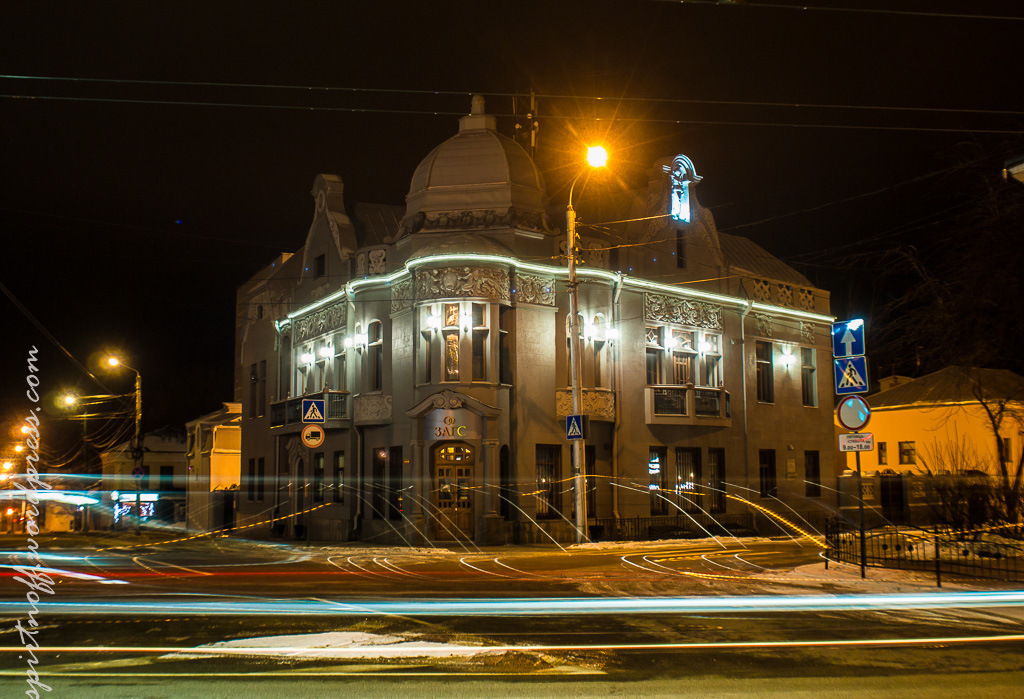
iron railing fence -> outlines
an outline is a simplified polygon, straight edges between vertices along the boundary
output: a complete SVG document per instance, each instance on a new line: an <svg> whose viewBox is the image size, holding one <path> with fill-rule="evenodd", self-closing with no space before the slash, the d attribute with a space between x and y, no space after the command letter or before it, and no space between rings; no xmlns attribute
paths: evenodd
<svg viewBox="0 0 1024 699"><path fill-rule="evenodd" d="M983 527L972 529L954 528L943 524L927 528L890 526L868 530L865 534L866 566L934 572L940 581L943 574L1013 581L1024 580L1024 541L1019 538L1022 533L1020 525L1010 528ZM827 555L832 559L857 565L861 564L861 552L859 528L849 522L834 520L828 523L826 531Z"/></svg>
<svg viewBox="0 0 1024 699"><path fill-rule="evenodd" d="M597 541L647 541L661 539L684 538L704 538L710 536L749 536L757 533L753 513L739 513L710 515L698 512L693 513L662 516L622 518L597 518L590 527L590 539Z"/></svg>

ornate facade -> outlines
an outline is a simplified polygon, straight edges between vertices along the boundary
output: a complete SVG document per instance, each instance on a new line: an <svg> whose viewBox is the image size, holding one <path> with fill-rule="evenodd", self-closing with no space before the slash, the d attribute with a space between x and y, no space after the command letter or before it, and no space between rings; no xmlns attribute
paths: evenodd
<svg viewBox="0 0 1024 699"><path fill-rule="evenodd" d="M405 207L346 204L338 177L321 174L314 183L314 219L303 249L280 256L239 289L236 334L236 399L242 403L242 473L238 523L266 536L407 543L454 540L496 543L575 539L572 467L565 419L571 409L565 236L555 227L565 204L550 207L541 175L525 151L501 134L477 97L471 113L460 120L458 133L429 153L413 174ZM835 506L827 293L748 240L720 234L696 196L697 176L692 161L679 155L655 164L648 187L616 218L633 220L592 240L582 235L579 291L582 401L587 427L585 453L587 536L619 537L621 521L641 519L649 527L675 526L681 535L702 535L711 519L733 528L779 530L755 508L790 509L819 520ZM323 417L319 427L303 431L311 417Z"/></svg>

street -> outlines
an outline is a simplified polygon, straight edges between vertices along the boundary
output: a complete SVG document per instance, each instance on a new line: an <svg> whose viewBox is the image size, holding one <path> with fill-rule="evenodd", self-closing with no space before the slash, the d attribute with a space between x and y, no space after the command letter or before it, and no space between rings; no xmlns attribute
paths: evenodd
<svg viewBox="0 0 1024 699"><path fill-rule="evenodd" d="M405 691L418 696L566 696L776 693L812 692L953 695L970 685L972 695L1004 695L1021 679L1022 597L1005 585L976 581L947 581L941 589L924 575L872 569L864 581L853 566L824 566L819 547L809 540L737 539L547 547L460 550L298 546L206 538L174 542L170 537L98 535L89 539L67 536L39 545L55 594L42 596L37 609L39 674L56 696L284 696L293 694L379 696ZM23 587L6 570L2 608L6 630L0 683L10 696L23 691L26 669L14 622L28 619ZM8 536L4 551L11 557L20 542ZM978 599L979 590L1010 597Z"/></svg>

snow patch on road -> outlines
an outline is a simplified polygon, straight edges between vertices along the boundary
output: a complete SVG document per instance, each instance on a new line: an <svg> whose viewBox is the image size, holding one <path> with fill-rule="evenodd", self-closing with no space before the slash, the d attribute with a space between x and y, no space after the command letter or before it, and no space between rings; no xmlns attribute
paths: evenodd
<svg viewBox="0 0 1024 699"><path fill-rule="evenodd" d="M466 657L471 657L501 652L507 649L496 650L483 646L429 642L409 639L400 636L357 632L328 632L324 633L287 635L232 640L202 646L195 649L205 656L218 654L314 658L322 659L363 658Z"/></svg>

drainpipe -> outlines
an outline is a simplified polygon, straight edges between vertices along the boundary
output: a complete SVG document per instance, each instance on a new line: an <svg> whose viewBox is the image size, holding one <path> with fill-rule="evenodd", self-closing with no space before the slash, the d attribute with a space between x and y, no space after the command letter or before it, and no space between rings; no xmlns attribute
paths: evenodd
<svg viewBox="0 0 1024 699"><path fill-rule="evenodd" d="M363 515L363 495L364 477L363 473L364 461L363 446L364 442L363 427L355 426L356 438L356 470L357 474L356 495L356 512L352 520L352 524L350 534L350 540L354 540L359 534L361 530L361 523Z"/></svg>
<svg viewBox="0 0 1024 699"><path fill-rule="evenodd" d="M741 388L743 396L743 426L744 462L744 472L745 476L749 476L749 445L748 422L748 396L747 387L745 333L745 319L751 310L753 305L753 301L749 300L740 315L741 355Z"/></svg>
<svg viewBox="0 0 1024 699"><path fill-rule="evenodd" d="M613 485L612 490L612 513L617 530L620 516L618 505L618 453L619 445L618 434L621 424L621 402L620 389L622 381L621 376L621 349L622 335L620 327L621 317L621 305L622 275L618 274L614 287L613 296L613 326L620 335L616 338L612 359L614 368L613 375L613 394L615 402L615 421L612 436L612 451L611 472Z"/></svg>

